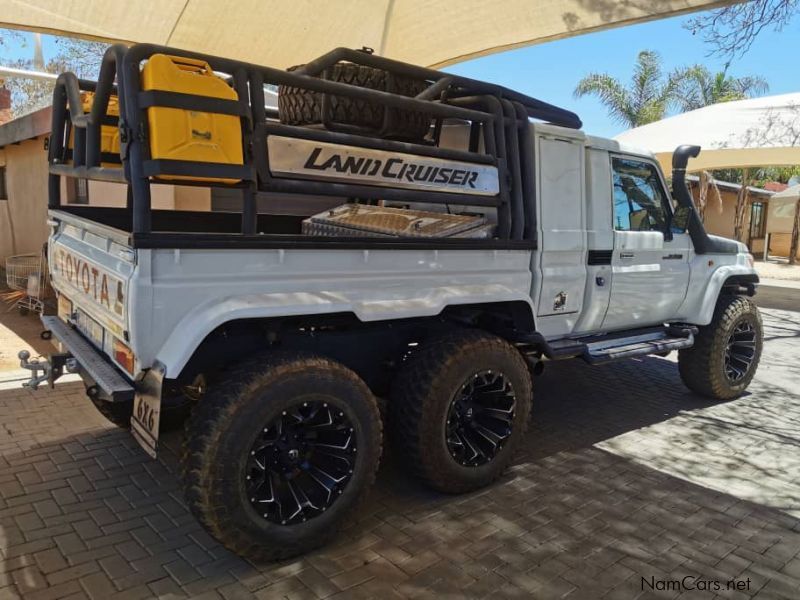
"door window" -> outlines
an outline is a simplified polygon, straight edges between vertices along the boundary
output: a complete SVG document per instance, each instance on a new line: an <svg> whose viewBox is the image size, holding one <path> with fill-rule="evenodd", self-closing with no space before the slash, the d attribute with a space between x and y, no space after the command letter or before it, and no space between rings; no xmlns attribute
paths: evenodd
<svg viewBox="0 0 800 600"><path fill-rule="evenodd" d="M614 229L620 231L664 231L666 219L665 207L667 198L656 167L650 163L634 159L614 157L612 161L614 195Z"/></svg>

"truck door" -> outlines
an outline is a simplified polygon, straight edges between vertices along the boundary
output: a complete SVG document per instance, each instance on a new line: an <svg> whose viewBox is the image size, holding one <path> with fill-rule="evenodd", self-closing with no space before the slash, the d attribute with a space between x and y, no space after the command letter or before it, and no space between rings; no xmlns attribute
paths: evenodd
<svg viewBox="0 0 800 600"><path fill-rule="evenodd" d="M605 330L621 329L659 324L676 317L688 289L690 242L687 233L675 232L671 241L665 240L665 230L668 212L670 208L665 185L655 164L639 157L611 156L613 195L614 250L612 256L612 281L610 302L603 324Z"/></svg>

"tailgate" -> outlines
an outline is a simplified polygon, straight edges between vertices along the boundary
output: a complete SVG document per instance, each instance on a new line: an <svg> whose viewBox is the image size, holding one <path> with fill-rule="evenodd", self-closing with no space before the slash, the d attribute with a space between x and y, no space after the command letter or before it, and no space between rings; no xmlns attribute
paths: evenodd
<svg viewBox="0 0 800 600"><path fill-rule="evenodd" d="M89 341L113 360L113 350L114 338L130 345L127 307L128 290L134 267L134 253L125 242L127 234L75 216L51 213L55 230L50 238L48 251L52 285L59 295L59 316L75 324Z"/></svg>

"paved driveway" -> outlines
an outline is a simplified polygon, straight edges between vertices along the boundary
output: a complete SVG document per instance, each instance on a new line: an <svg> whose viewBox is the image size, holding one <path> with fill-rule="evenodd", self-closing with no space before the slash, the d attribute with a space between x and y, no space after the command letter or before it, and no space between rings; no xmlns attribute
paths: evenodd
<svg viewBox="0 0 800 600"><path fill-rule="evenodd" d="M14 388L0 391L0 598L180 598L374 598L426 597L579 598L800 598L800 313L766 310L767 338L763 362L749 396L715 405L688 393L679 380L673 359L649 358L593 368L576 361L551 365L535 383L534 422L515 468L496 486L467 496L447 497L429 492L401 474L396 456L386 456L377 484L358 520L347 527L333 545L295 561L255 566L227 552L204 533L183 505L176 476L175 452L181 437L172 434L159 462L149 460L126 433L106 425L74 383L34 394Z"/></svg>

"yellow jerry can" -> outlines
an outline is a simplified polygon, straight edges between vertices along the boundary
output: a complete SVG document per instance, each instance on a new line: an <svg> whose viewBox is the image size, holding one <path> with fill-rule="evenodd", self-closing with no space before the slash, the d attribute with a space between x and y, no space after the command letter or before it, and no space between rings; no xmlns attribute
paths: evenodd
<svg viewBox="0 0 800 600"><path fill-rule="evenodd" d="M117 126L111 125L101 125L101 166L106 167L117 168L121 165L120 150L119 130ZM108 117L119 118L119 108L117 95L110 95L106 115ZM81 95L83 113L90 113L94 97L94 92L82 92ZM68 148L73 151L74 131L73 127L70 132L68 143Z"/></svg>
<svg viewBox="0 0 800 600"><path fill-rule="evenodd" d="M174 108L156 106L147 108L151 158L243 165L241 126L239 117L235 116ZM210 66L204 61L158 54L154 54L145 64L142 71L142 90L158 90L238 101L238 94L225 81L214 74ZM181 176L160 176L159 179L212 181L233 184L241 180L206 177Z"/></svg>

